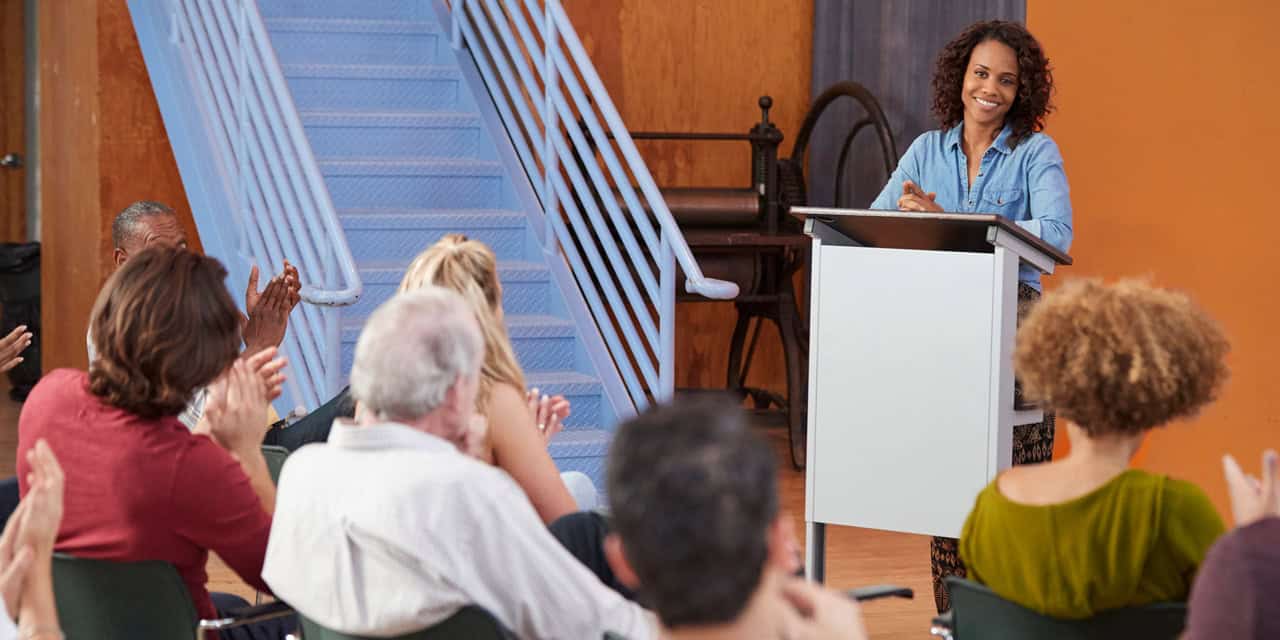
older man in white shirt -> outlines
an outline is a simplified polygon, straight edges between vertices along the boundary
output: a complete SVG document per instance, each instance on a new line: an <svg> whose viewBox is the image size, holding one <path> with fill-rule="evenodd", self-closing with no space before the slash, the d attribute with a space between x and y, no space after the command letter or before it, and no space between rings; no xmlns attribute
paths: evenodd
<svg viewBox="0 0 1280 640"><path fill-rule="evenodd" d="M336 421L326 444L306 445L291 456L280 478L274 521L262 576L277 596L320 625L345 633L391 635L422 629L440 622L468 603L482 606L521 638L599 639L608 631L636 640L655 637L656 621L651 614L607 587L568 553L546 529L518 485L503 471L464 454L470 438L483 346L478 326L461 296L443 289L432 287L394 297L371 316L358 342L351 377L351 392L361 407L355 422Z"/></svg>

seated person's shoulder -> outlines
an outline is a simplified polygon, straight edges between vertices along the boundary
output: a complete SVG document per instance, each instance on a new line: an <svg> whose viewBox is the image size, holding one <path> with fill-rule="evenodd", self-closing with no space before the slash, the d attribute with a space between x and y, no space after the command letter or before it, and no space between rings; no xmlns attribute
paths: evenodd
<svg viewBox="0 0 1280 640"><path fill-rule="evenodd" d="M524 390L520 389L513 385L505 383L501 383L493 386L490 391L486 408L486 415L493 415L496 411L506 414L527 415L528 412Z"/></svg>
<svg viewBox="0 0 1280 640"><path fill-rule="evenodd" d="M1164 478L1161 494L1163 508L1163 528L1168 538L1187 543L1194 549L1196 554L1202 556L1205 549L1226 531L1225 525L1215 506L1203 490L1193 483L1175 478Z"/></svg>

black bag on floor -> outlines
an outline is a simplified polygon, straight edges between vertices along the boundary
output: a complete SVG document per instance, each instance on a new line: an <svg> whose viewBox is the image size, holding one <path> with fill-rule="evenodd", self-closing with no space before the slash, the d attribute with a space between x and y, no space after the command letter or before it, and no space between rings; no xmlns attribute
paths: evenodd
<svg viewBox="0 0 1280 640"><path fill-rule="evenodd" d="M40 243L0 243L0 304L2 308L0 319L0 337L6 335L19 325L26 325L32 336L32 342L22 355L24 361L7 373L11 384L10 397L17 401L24 400L41 376L41 306Z"/></svg>

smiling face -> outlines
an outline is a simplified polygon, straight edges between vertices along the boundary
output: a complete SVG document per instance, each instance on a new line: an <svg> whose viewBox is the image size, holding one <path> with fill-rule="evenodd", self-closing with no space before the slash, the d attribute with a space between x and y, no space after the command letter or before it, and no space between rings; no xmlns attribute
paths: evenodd
<svg viewBox="0 0 1280 640"><path fill-rule="evenodd" d="M1010 47L996 40L985 40L973 48L965 74L962 89L962 98L966 123L1001 126L1018 93L1018 64L1016 52Z"/></svg>

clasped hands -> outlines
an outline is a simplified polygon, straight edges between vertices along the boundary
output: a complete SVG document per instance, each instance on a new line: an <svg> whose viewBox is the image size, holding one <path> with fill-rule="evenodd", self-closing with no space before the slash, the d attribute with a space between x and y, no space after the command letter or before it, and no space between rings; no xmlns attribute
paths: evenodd
<svg viewBox="0 0 1280 640"><path fill-rule="evenodd" d="M902 194L897 202L897 209L904 211L929 212L941 212L945 211L936 202L936 192L926 192L911 180L905 180L902 186Z"/></svg>

